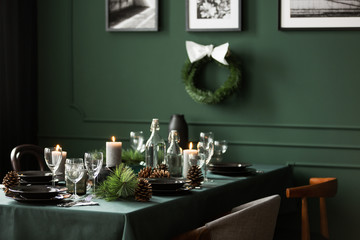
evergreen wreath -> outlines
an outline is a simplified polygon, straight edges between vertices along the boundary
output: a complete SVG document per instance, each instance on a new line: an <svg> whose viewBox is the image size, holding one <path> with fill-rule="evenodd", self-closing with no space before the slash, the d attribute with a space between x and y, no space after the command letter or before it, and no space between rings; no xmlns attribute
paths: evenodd
<svg viewBox="0 0 360 240"><path fill-rule="evenodd" d="M183 81L185 85L185 89L190 96L193 100L199 103L210 104L214 104L218 103L222 101L231 95L239 88L241 80L241 73L240 66L238 62L235 58L231 56L227 56L226 59L229 65L225 65L218 62L210 57L205 57L197 61L192 63L188 60L186 61L182 71L182 75ZM229 72L229 76L227 80L219 88L214 91L207 90L203 90L196 87L196 81L199 74L199 70L205 65L211 62L211 61L215 61L219 66L223 67L228 68Z"/></svg>

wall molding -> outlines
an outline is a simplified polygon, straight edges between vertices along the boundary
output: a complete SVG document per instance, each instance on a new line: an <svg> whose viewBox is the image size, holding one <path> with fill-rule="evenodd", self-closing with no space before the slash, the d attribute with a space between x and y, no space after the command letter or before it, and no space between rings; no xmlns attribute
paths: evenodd
<svg viewBox="0 0 360 240"><path fill-rule="evenodd" d="M262 147L267 147L290 148L311 148L318 149L341 150L360 150L360 146L352 145L338 145L332 144L334 145L312 144L290 143L258 142L235 141L234 141L228 141L229 145L239 146ZM47 135L39 134L37 138L50 139L69 139L88 140L92 141L97 140L103 140L105 141L109 139L109 136L82 136L76 135L78 136L72 135ZM129 142L129 137L116 137L120 140L125 142Z"/></svg>
<svg viewBox="0 0 360 240"><path fill-rule="evenodd" d="M265 124L267 123L259 124L239 122L235 123L236 122L222 122L218 121L214 122L205 122L187 121L188 125L193 126L214 126L233 127L237 127L260 128L268 128L291 129L298 129L321 130L329 130L352 131L360 131L360 126L324 125L290 124ZM83 116L83 121L90 123L121 123L126 124L130 123L131 124L150 124L151 122L150 120L128 119L96 118L92 118L86 117L85 111L84 113L79 106L77 106L81 115ZM168 125L170 121L160 121L160 125ZM75 105L72 106L75 107Z"/></svg>

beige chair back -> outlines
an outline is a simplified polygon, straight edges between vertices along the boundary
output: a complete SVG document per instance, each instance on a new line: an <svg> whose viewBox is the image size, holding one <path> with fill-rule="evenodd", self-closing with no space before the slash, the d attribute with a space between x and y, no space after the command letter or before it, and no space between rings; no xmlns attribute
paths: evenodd
<svg viewBox="0 0 360 240"><path fill-rule="evenodd" d="M276 222L281 200L279 195L274 195L247 203L232 209L232 213L208 223L204 226L209 229L211 240L239 240L237 239L246 240L272 240L273 238Z"/></svg>

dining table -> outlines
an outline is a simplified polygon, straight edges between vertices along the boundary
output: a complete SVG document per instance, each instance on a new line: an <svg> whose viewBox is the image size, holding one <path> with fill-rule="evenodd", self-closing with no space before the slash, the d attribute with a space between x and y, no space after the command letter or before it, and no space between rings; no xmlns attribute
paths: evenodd
<svg viewBox="0 0 360 240"><path fill-rule="evenodd" d="M292 172L289 166L285 165L263 164L253 164L252 168L257 170L252 174L245 176L227 176L208 173L209 181L204 183L198 188L171 195L155 195L147 202L137 202L134 198L120 199L112 201L96 198L92 200L100 204L96 206L85 206L63 207L38 203L23 203L6 196L2 190L0 194L0 239L14 240L35 239L61 239L74 240L89 239L104 240L121 239L132 240L163 239L167 240L192 229L202 226L207 222L222 216L238 205L267 196L278 194L285 199L285 189L291 185ZM281 206L280 211L287 207Z"/></svg>

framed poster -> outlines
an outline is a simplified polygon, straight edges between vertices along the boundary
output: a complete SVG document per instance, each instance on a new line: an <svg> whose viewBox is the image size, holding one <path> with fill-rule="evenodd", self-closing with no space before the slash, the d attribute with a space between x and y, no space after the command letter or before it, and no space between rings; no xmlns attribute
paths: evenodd
<svg viewBox="0 0 360 240"><path fill-rule="evenodd" d="M109 31L158 31L158 0L106 0L106 30Z"/></svg>
<svg viewBox="0 0 360 240"><path fill-rule="evenodd" d="M189 31L241 31L241 0L186 0L186 30Z"/></svg>
<svg viewBox="0 0 360 240"><path fill-rule="evenodd" d="M279 0L279 30L296 29L302 30L317 29L360 29L360 0L343 0L339 1L329 0Z"/></svg>

